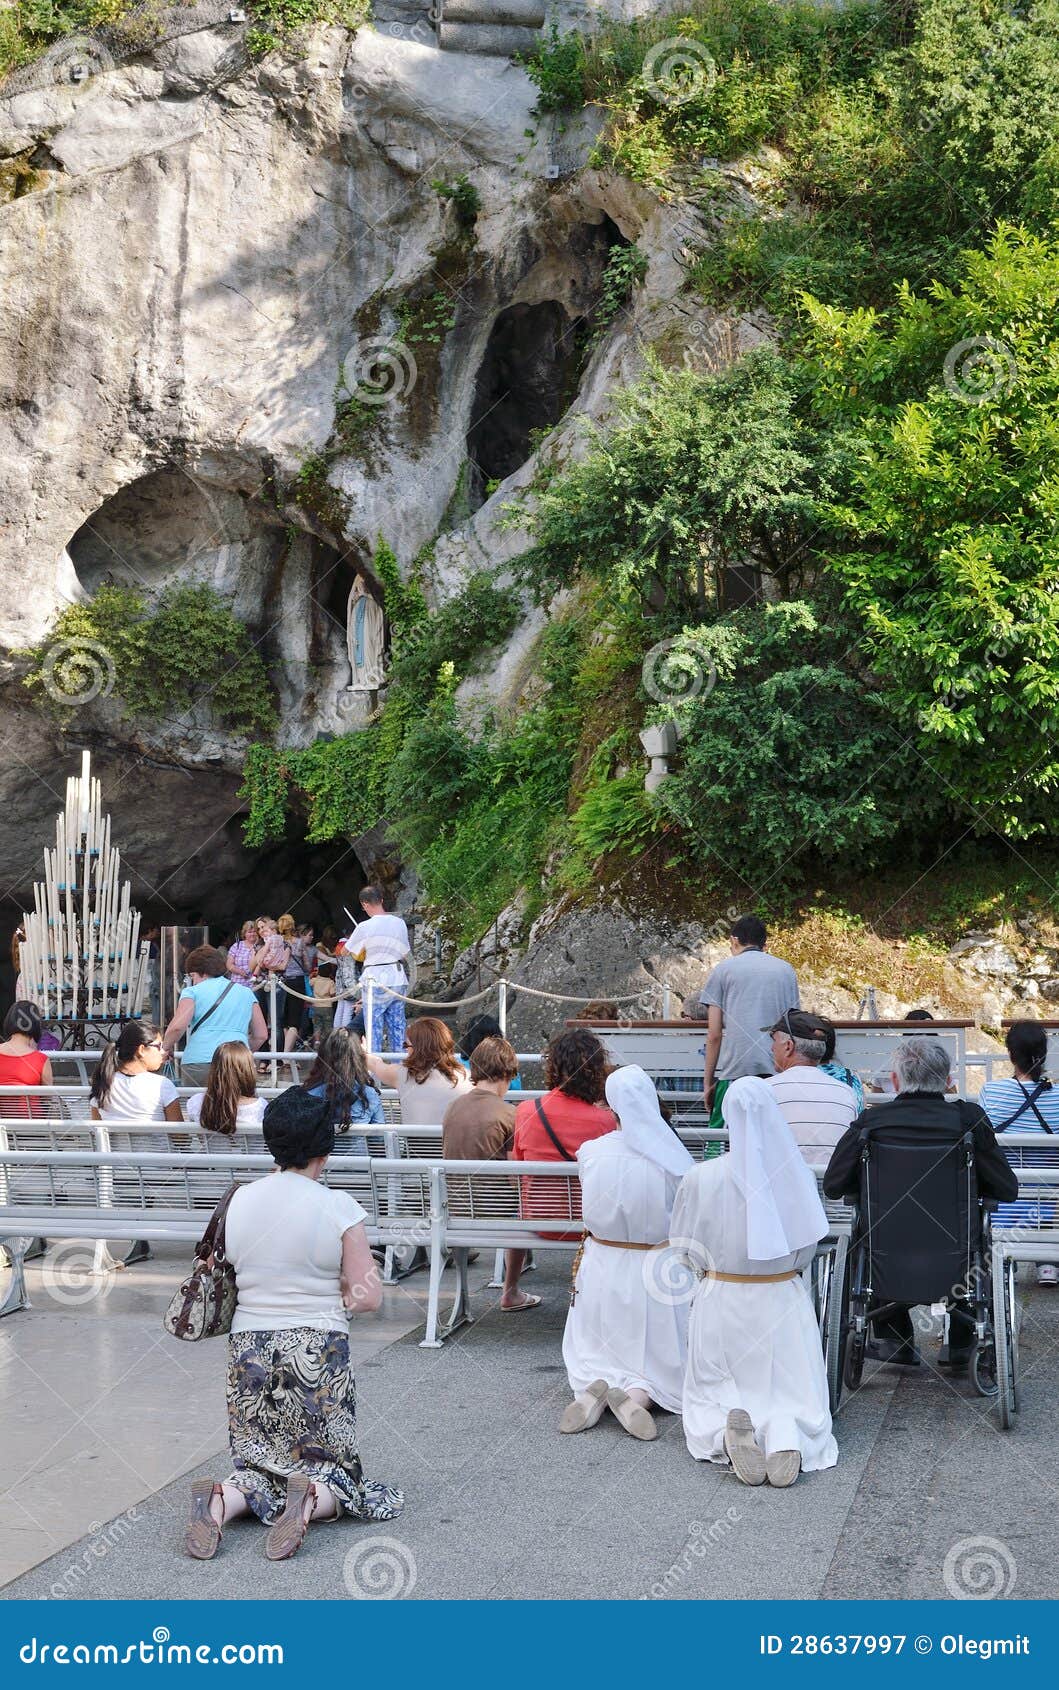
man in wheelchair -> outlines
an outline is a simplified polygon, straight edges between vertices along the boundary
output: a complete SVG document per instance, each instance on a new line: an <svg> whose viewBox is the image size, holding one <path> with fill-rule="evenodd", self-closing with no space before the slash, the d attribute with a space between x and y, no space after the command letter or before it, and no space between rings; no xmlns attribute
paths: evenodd
<svg viewBox="0 0 1059 1690"><path fill-rule="evenodd" d="M970 1361L977 1331L972 1301L984 1305L983 1281L988 1273L988 1252L983 1249L982 1201L1009 1201L1017 1195L1018 1179L998 1145L989 1119L978 1105L966 1099L946 1100L951 1061L944 1041L935 1035L902 1038L892 1056L895 1096L865 1110L849 1128L835 1148L822 1182L825 1196L858 1204L850 1252L850 1304L866 1312L867 1339L860 1353L909 1367L919 1364L910 1311L913 1305L945 1302L949 1312L948 1366L960 1370Z"/></svg>

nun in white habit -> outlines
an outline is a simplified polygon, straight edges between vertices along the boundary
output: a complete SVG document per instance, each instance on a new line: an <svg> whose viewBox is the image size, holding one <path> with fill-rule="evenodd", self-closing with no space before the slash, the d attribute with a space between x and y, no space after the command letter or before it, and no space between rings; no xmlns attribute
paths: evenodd
<svg viewBox="0 0 1059 1690"><path fill-rule="evenodd" d="M686 1263L668 1244L672 1206L682 1177L694 1165L690 1154L660 1114L655 1086L641 1067L625 1066L613 1072L606 1081L606 1100L619 1119L619 1130L582 1144L577 1152L586 1238L575 1267L572 1297L564 1334L563 1355L574 1400L561 1416L560 1431L576 1433L596 1424L607 1406L631 1435L648 1441L658 1434L649 1406L656 1404L672 1412L680 1411L686 1353L687 1310L693 1281Z"/></svg>
<svg viewBox="0 0 1059 1690"><path fill-rule="evenodd" d="M728 1154L693 1168L684 1178L674 1206L670 1235L702 1276L691 1309L682 1414L688 1449L695 1458L730 1464L743 1482L786 1487L803 1471L826 1469L837 1461L818 1323L800 1273L828 1228L815 1180L766 1081L743 1077L728 1088L721 1107L731 1143Z"/></svg>

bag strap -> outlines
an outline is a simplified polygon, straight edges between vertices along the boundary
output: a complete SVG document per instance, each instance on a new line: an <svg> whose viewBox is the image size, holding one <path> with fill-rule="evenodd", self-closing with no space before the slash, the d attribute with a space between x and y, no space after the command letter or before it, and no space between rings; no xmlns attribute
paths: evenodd
<svg viewBox="0 0 1059 1690"><path fill-rule="evenodd" d="M559 1140L548 1120L540 1099L534 1099L536 1109L542 1124L549 1138L563 1160L571 1163L576 1162L577 1158L569 1153Z"/></svg>
<svg viewBox="0 0 1059 1690"><path fill-rule="evenodd" d="M994 1131L999 1133L1006 1130L1028 1109L1032 1109L1045 1134L1053 1135L1053 1130L1044 1118L1037 1106L1037 1100L1049 1086L1046 1080L1039 1081L1032 1092L1028 1092L1020 1079L1018 1083L1024 1095L1023 1101L1015 1112Z"/></svg>
<svg viewBox="0 0 1059 1690"><path fill-rule="evenodd" d="M225 1257L225 1225L227 1213L231 1201L240 1186L234 1182L218 1204L209 1221L205 1233L195 1248L195 1257L206 1262L211 1256Z"/></svg>
<svg viewBox="0 0 1059 1690"><path fill-rule="evenodd" d="M234 980L229 980L223 991L218 996L212 1005L207 1009L203 1015L193 1022L187 1031L188 1039L195 1032L199 1030L216 1010L236 983Z"/></svg>

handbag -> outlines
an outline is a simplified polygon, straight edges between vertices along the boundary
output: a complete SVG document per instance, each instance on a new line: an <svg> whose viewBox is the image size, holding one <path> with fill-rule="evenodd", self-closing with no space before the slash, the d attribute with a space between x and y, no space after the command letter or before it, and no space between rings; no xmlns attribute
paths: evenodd
<svg viewBox="0 0 1059 1690"><path fill-rule="evenodd" d="M165 1313L162 1322L164 1330L175 1338L191 1342L228 1333L231 1328L237 1297L235 1271L225 1255L225 1219L232 1198L239 1187L234 1183L223 1197L212 1215L202 1238L195 1247L195 1260L190 1275L179 1287Z"/></svg>

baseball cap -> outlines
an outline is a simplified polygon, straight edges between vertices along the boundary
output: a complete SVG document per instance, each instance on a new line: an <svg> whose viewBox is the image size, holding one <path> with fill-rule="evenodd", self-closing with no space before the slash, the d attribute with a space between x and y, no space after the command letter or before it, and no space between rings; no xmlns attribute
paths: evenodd
<svg viewBox="0 0 1059 1690"><path fill-rule="evenodd" d="M827 1018L799 1009L789 1009L773 1024L760 1029L765 1032L772 1033L781 1032L794 1039L826 1042L832 1026Z"/></svg>

